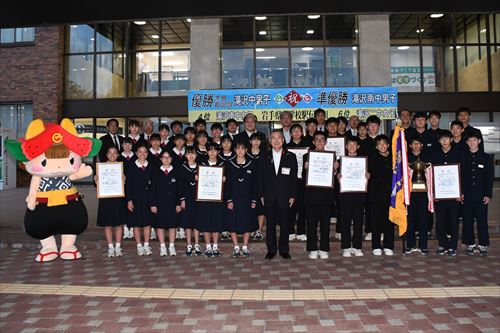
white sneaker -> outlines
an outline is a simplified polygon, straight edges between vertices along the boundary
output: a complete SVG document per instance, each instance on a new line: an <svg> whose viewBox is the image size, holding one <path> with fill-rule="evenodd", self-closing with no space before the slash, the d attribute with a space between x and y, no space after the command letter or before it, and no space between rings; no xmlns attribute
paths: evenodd
<svg viewBox="0 0 500 333"><path fill-rule="evenodd" d="M372 233L370 232L371 233L367 233L364 239L364 240L371 241L372 239Z"/></svg>
<svg viewBox="0 0 500 333"><path fill-rule="evenodd" d="M177 254L175 246L169 246L169 250L168 248L170 256L176 256Z"/></svg>
<svg viewBox="0 0 500 333"><path fill-rule="evenodd" d="M300 235L297 235L296 239L297 238L299 240L304 242L307 241L307 236L304 234Z"/></svg>
<svg viewBox="0 0 500 333"><path fill-rule="evenodd" d="M144 256L145 254L145 250L143 246L144 245L140 245L138 246L137 247L137 255L140 256Z"/></svg>
<svg viewBox="0 0 500 333"><path fill-rule="evenodd" d="M341 240L341 234L336 232L334 236L336 239Z"/></svg>
<svg viewBox="0 0 500 333"><path fill-rule="evenodd" d="M289 234L289 241L292 241L296 239L296 234Z"/></svg>
<svg viewBox="0 0 500 333"><path fill-rule="evenodd" d="M124 239L128 239L130 236L130 232L128 227L126 226L124 226L123 229L123 237Z"/></svg>
<svg viewBox="0 0 500 333"><path fill-rule="evenodd" d="M129 228L129 239L133 239L134 237L133 228Z"/></svg>
<svg viewBox="0 0 500 333"><path fill-rule="evenodd" d="M152 254L152 248L148 245L149 246L144 246L144 254L148 256Z"/></svg>
<svg viewBox="0 0 500 333"><path fill-rule="evenodd" d="M351 252L357 257L364 256L364 254L361 249L357 249L353 248Z"/></svg>
<svg viewBox="0 0 500 333"><path fill-rule="evenodd" d="M115 256L118 257L122 257L123 254L122 251L121 247L116 247L115 250Z"/></svg>
<svg viewBox="0 0 500 333"><path fill-rule="evenodd" d="M393 250L386 248L384 250L384 255L389 256L393 256L394 254Z"/></svg>
<svg viewBox="0 0 500 333"><path fill-rule="evenodd" d="M154 239L153 240L157 238L157 236L154 228L152 228L151 231L150 239Z"/></svg>
<svg viewBox="0 0 500 333"><path fill-rule="evenodd" d="M179 239L184 239L186 238L185 231L183 228L180 228L179 231Z"/></svg>
<svg viewBox="0 0 500 333"><path fill-rule="evenodd" d="M373 255L376 256L381 256L382 254L382 250L380 249L374 249L372 252Z"/></svg>
<svg viewBox="0 0 500 333"><path fill-rule="evenodd" d="M166 256L168 255L167 250L168 249L164 246L160 246L160 256Z"/></svg>
<svg viewBox="0 0 500 333"><path fill-rule="evenodd" d="M318 251L310 251L309 254L309 256L307 256L311 259L318 259Z"/></svg>
<svg viewBox="0 0 500 333"><path fill-rule="evenodd" d="M348 249L344 249L343 252L343 257L351 257L352 253L352 252L350 248Z"/></svg>
<svg viewBox="0 0 500 333"><path fill-rule="evenodd" d="M329 258L329 253L325 251L319 251L319 257L324 260L325 260Z"/></svg>
<svg viewBox="0 0 500 333"><path fill-rule="evenodd" d="M108 251L107 255L109 258L114 257L115 257L115 249L113 248L109 248L108 246Z"/></svg>

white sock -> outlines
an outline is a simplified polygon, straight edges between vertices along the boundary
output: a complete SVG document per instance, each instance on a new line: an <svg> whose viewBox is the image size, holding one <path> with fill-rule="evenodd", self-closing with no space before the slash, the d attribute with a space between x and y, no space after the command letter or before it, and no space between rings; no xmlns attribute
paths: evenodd
<svg viewBox="0 0 500 333"><path fill-rule="evenodd" d="M109 243L108 246L109 249L114 249L113 243Z"/></svg>
<svg viewBox="0 0 500 333"><path fill-rule="evenodd" d="M166 244L165 243L161 243L160 246L162 248L166 248Z"/></svg>
<svg viewBox="0 0 500 333"><path fill-rule="evenodd" d="M139 248L143 246L141 245L143 244L139 243L137 244L137 248Z"/></svg>
<svg viewBox="0 0 500 333"><path fill-rule="evenodd" d="M192 249L192 245L190 244L188 244L187 247L188 249Z"/></svg>
<svg viewBox="0 0 500 333"><path fill-rule="evenodd" d="M117 242L115 246L117 248L121 248L121 243Z"/></svg>
<svg viewBox="0 0 500 333"><path fill-rule="evenodd" d="M195 248L199 248L201 246L199 244L195 244Z"/></svg>
<svg viewBox="0 0 500 333"><path fill-rule="evenodd" d="M211 244L206 244L206 248L207 250L211 250L212 248Z"/></svg>
<svg viewBox="0 0 500 333"><path fill-rule="evenodd" d="M248 247L246 246L242 246L243 251L244 250L248 250Z"/></svg>
<svg viewBox="0 0 500 333"><path fill-rule="evenodd" d="M144 247L148 247L149 246L149 242L144 242Z"/></svg>
<svg viewBox="0 0 500 333"><path fill-rule="evenodd" d="M172 248L175 246L174 243L169 243L169 247Z"/></svg>
<svg viewBox="0 0 500 333"><path fill-rule="evenodd" d="M219 244L215 243L213 245L213 250L217 250L218 249L218 245Z"/></svg>
<svg viewBox="0 0 500 333"><path fill-rule="evenodd" d="M239 245L235 245L234 248L235 250L239 250L240 246L239 248Z"/></svg>

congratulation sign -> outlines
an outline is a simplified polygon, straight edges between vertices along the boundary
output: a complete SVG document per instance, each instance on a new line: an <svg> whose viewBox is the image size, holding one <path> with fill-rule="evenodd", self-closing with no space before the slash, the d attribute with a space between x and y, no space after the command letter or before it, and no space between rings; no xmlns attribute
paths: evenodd
<svg viewBox="0 0 500 333"><path fill-rule="evenodd" d="M314 111L319 108L324 109L328 117L332 117L357 115L360 119L365 119L371 115L376 115L382 119L395 119L398 101L396 87L349 87L344 88L293 88L271 89L243 89L221 90L190 90L188 94L188 114L189 122L193 122L200 117L208 122L222 122L232 118L241 121L247 113L254 113L259 121L279 121L280 113L285 110L292 112L294 121L303 121L314 116Z"/></svg>
<svg viewBox="0 0 500 333"><path fill-rule="evenodd" d="M345 155L345 138L343 137L336 137L334 138L327 138L327 142L325 146L325 150L327 151L331 151L335 152L337 158L339 158Z"/></svg>
<svg viewBox="0 0 500 333"><path fill-rule="evenodd" d="M302 179L303 164L303 157L309 150L309 148L288 148L288 150L296 155L298 166L298 173L297 177L300 179Z"/></svg>
<svg viewBox="0 0 500 333"><path fill-rule="evenodd" d="M223 202L223 185L224 169L223 167L209 166L204 166L200 165L198 168L198 177L196 193L196 200L200 201Z"/></svg>
<svg viewBox="0 0 500 333"><path fill-rule="evenodd" d="M96 163L97 187L97 198L109 198L124 197L125 195L124 189L123 172L123 162L109 162L105 163Z"/></svg>
<svg viewBox="0 0 500 333"><path fill-rule="evenodd" d="M335 153L331 152L320 152L312 151L309 153L308 166L306 176L306 186L310 187L314 187L333 188L334 184L334 173Z"/></svg>
<svg viewBox="0 0 500 333"><path fill-rule="evenodd" d="M367 192L367 181L366 177L367 167L367 157L345 157L341 157L341 167L340 190L341 193L350 192Z"/></svg>
<svg viewBox="0 0 500 333"><path fill-rule="evenodd" d="M460 172L460 168L459 164L449 164L445 165L433 165L434 197L435 200L444 200L457 199L461 198L461 187Z"/></svg>

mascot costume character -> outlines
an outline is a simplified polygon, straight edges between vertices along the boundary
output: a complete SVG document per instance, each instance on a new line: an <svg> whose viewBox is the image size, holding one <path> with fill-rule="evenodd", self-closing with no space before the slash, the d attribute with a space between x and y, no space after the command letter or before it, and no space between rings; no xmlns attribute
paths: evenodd
<svg viewBox="0 0 500 333"><path fill-rule="evenodd" d="M36 257L37 262L46 262L54 260L59 257L65 260L74 260L83 257L75 245L76 237L86 229L88 222L87 211L81 196L71 182L92 175L92 168L82 163L82 157L93 157L99 152L101 145L101 140L78 137L75 127L69 119L63 119L59 125L51 123L44 125L43 120L37 119L29 124L24 139L14 140L6 140L6 149L17 159L24 162L27 172L32 175L28 197L26 198L27 208L24 220L25 229L28 235L40 240L42 247ZM61 234L61 246L59 252L55 238L57 234Z"/></svg>

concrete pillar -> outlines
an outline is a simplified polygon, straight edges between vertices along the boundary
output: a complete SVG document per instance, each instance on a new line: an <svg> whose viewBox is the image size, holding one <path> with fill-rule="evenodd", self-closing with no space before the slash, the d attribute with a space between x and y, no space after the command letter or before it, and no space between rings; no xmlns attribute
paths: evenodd
<svg viewBox="0 0 500 333"><path fill-rule="evenodd" d="M390 41L389 15L358 15L359 32L360 64L360 86L391 86Z"/></svg>
<svg viewBox="0 0 500 333"><path fill-rule="evenodd" d="M190 77L190 89L216 89L220 88L220 81L221 63L220 59L221 29L221 24L220 19L195 19L193 18L191 22L190 46L191 50L190 57L191 68Z"/></svg>

